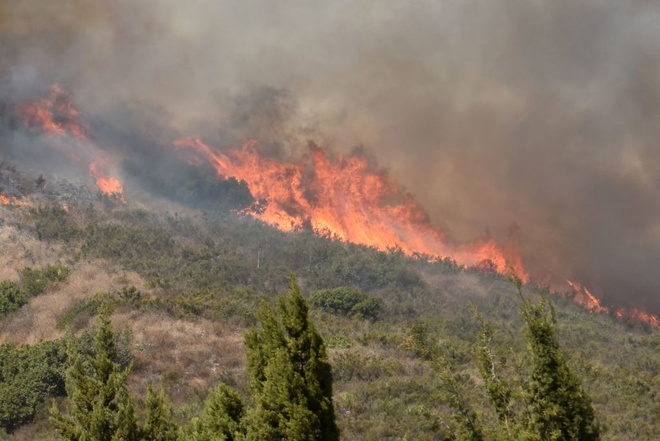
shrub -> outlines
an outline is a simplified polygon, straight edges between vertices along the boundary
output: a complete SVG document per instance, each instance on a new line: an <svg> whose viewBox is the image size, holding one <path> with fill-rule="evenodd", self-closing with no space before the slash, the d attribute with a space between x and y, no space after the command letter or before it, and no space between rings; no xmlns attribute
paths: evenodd
<svg viewBox="0 0 660 441"><path fill-rule="evenodd" d="M32 419L42 405L47 396L59 396L64 395L64 375L67 357L66 352L66 343L62 340L37 343L39 344L17 348L10 344L0 345L0 427L9 432Z"/></svg>
<svg viewBox="0 0 660 441"><path fill-rule="evenodd" d="M65 281L70 272L70 268L64 265L49 265L42 269L34 269L27 267L19 272L20 280L24 291L25 291L29 297L40 294L52 283Z"/></svg>
<svg viewBox="0 0 660 441"><path fill-rule="evenodd" d="M14 282L7 280L0 281L0 319L5 317L10 313L18 309L27 303L27 297L22 289Z"/></svg>
<svg viewBox="0 0 660 441"><path fill-rule="evenodd" d="M367 295L361 291L350 287L338 287L340 288L320 290L312 292L309 299L311 304L315 306L326 310L333 313L347 316L354 315L366 318L376 319L380 313L381 307L381 300Z"/></svg>
<svg viewBox="0 0 660 441"><path fill-rule="evenodd" d="M37 235L40 240L61 240L67 242L79 237L80 231L63 207L57 204L53 204L46 206L40 206L36 209L30 210L31 217L34 218Z"/></svg>

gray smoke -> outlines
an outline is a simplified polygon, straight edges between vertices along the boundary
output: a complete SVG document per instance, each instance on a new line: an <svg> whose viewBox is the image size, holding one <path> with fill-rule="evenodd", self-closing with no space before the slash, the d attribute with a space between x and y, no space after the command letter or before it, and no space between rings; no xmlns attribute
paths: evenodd
<svg viewBox="0 0 660 441"><path fill-rule="evenodd" d="M503 243L514 229L528 268L538 276L581 280L612 305L625 304L660 311L660 156L660 6L651 1L581 0L474 0L362 1L172 0L138 1L10 0L0 4L0 74L18 84L59 82L71 91L74 101L89 115L115 125L136 114L131 130L148 132L152 140L174 134L199 136L217 146L237 145L245 137L260 137L271 154L296 155L310 138L338 153L361 145L374 154L382 166L424 204L434 221L459 240L469 240L488 232Z"/></svg>

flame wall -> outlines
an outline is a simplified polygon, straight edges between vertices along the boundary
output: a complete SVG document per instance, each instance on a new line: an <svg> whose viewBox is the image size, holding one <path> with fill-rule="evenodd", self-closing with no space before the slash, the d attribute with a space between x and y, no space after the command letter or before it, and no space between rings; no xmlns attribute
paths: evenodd
<svg viewBox="0 0 660 441"><path fill-rule="evenodd" d="M317 2L220 1L214 0L139 2L127 0L73 1L23 0L0 3L0 101L41 98L54 81L66 87L101 137L114 139L113 147L123 155L141 154L156 160L161 153L157 147L185 136L197 136L214 146L237 146L247 137L261 138L261 153L287 160L299 156L309 140L344 154L359 145L413 194L455 241L471 241L488 231L501 245L514 233L522 249L523 259L532 274L578 280L612 306L628 305L660 313L660 175L660 9L654 2L602 0L571 1L488 0L396 2L321 1ZM17 145L15 137L3 137L3 150Z"/></svg>

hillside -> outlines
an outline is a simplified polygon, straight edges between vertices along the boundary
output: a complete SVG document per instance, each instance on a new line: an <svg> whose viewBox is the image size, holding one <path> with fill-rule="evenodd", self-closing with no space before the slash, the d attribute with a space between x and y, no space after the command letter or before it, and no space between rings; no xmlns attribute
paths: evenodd
<svg viewBox="0 0 660 441"><path fill-rule="evenodd" d="M412 327L424 325L431 338L446 347L454 369L463 377L462 394L478 406L481 419L492 422L497 418L483 392L477 371L475 349L480 328L474 309L495 326L494 349L509 362L509 372L515 374L525 348L519 298L512 283L488 266L462 267L448 259L440 261L407 256L400 250L385 252L300 230L286 233L230 210L241 183L224 183L216 191L227 204L191 204L178 194L160 198L127 189L127 203L89 188L85 182L72 183L66 179L41 173L4 163L0 170L6 203L0 206L0 278L24 286L48 279L0 320L0 339L5 351L45 341L61 342L69 334L81 336L95 324L93 319L102 298L113 305L112 323L122 332L123 348L133 364L129 382L132 394L144 398L147 382L160 384L174 404L176 419L182 423L199 414L208 390L220 381L236 387L242 397L248 397L243 336L256 323L255 310L261 300L272 301L287 290L287 276L292 271L309 301L318 290L351 287L375 300L373 309L357 311L331 310L312 303L311 316L328 346L334 379L334 403L343 440L443 439L443 421L451 421L451 410L442 400L442 384L432 366L406 346ZM551 297L556 305L560 342L592 401L602 428L603 440L660 439L660 331L633 319L620 320L609 314L597 314L559 296ZM53 439L45 405L36 405L36 416L23 419L5 438L14 440ZM534 300L539 295L536 286L523 286L523 295ZM0 382L0 395L13 385ZM61 387L48 393L62 397ZM36 275L25 268L44 271Z"/></svg>

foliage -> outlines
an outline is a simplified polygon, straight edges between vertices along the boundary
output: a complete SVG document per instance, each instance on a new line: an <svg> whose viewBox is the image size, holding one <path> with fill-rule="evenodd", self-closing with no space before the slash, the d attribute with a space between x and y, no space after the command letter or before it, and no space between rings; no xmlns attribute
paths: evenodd
<svg viewBox="0 0 660 441"><path fill-rule="evenodd" d="M37 236L40 240L60 240L65 242L69 242L79 237L80 230L64 208L58 204L49 204L51 205L40 206L30 211L31 216L35 223L35 227Z"/></svg>
<svg viewBox="0 0 660 441"><path fill-rule="evenodd" d="M269 308L264 305L258 315L262 328L252 328L246 336L247 363L255 406L246 413L246 439L251 440L276 439L325 440L339 440L339 431L336 425L332 395L332 376L331 367L327 359L325 344L308 317L308 311L296 279L290 276L290 294L279 301L277 315Z"/></svg>
<svg viewBox="0 0 660 441"><path fill-rule="evenodd" d="M14 282L7 280L0 281L0 320L10 313L19 309L28 302L25 292Z"/></svg>
<svg viewBox="0 0 660 441"><path fill-rule="evenodd" d="M21 425L32 420L47 396L56 396L64 394L64 374L67 360L66 346L63 340L41 342L31 346L27 345L17 348L9 344L0 345L0 427L9 432Z"/></svg>
<svg viewBox="0 0 660 441"><path fill-rule="evenodd" d="M409 337L405 343L405 347L414 351L422 358L433 363L441 387L437 392L441 402L445 403L454 411L451 416L456 425L451 426L443 420L442 425L448 429L448 439L479 441L484 439L484 430L473 405L467 397L465 390L471 382L470 378L456 369L453 357L454 348L444 346L436 341L432 340L427 327L422 324L417 324L410 329Z"/></svg>
<svg viewBox="0 0 660 441"><path fill-rule="evenodd" d="M19 270L20 281L23 288L29 296L34 296L43 293L46 288L51 284L57 282L63 282L68 276L70 272L70 268L65 265L57 264L59 265L49 265L41 269L35 269L27 267L20 271Z"/></svg>
<svg viewBox="0 0 660 441"><path fill-rule="evenodd" d="M231 388L226 385L221 383L215 389L211 391L206 401L202 417L193 421L191 425L192 427L188 438L194 441L212 441L216 440L233 441L239 439L242 435L244 431L241 424L245 414L244 406L237 394Z"/></svg>
<svg viewBox="0 0 660 441"><path fill-rule="evenodd" d="M118 351L115 342L115 335L106 310L99 315L98 326L94 339L95 358L89 359L80 354L72 354L72 364L67 373L66 386L69 402L66 412L62 413L55 405L51 409L51 419L59 435L68 440L96 440L100 441L123 440L139 440L139 432L132 401L128 393L126 381L130 368L121 368L117 361Z"/></svg>
<svg viewBox="0 0 660 441"><path fill-rule="evenodd" d="M184 292L176 294L168 298L153 298L145 295L133 286L126 286L116 291L100 293L86 299L74 302L72 306L57 319L57 327L61 330L70 329L75 331L83 328L96 313L102 302L118 308L127 307L144 311L162 311L173 317L188 319L196 317L203 317L214 320L220 320L232 317L240 318L247 323L254 323L257 300L254 293L243 289L227 293L214 292L204 289L194 292Z"/></svg>
<svg viewBox="0 0 660 441"><path fill-rule="evenodd" d="M380 313L381 307L381 303L380 299L368 295L359 290L348 287L340 287L333 289L317 290L311 293L309 300L311 304L337 314L348 315L352 315L372 319L376 319Z"/></svg>
<svg viewBox="0 0 660 441"><path fill-rule="evenodd" d="M101 258L112 266L137 272L147 283L144 291L98 287L113 306L137 315L160 310L181 321L211 320L217 329L225 329L228 323L241 329L256 323L257 304L285 289L281 273L294 270L306 292L350 286L382 302L379 320L358 320L350 313L324 313L315 307L312 311L316 328L328 344L333 371L333 386L337 423L346 439L375 440L413 439L424 441L459 438L459 426L447 392L450 382L487 439L521 439L529 429L525 417L532 367L525 322L513 287L483 264L480 268L465 268L448 259L436 260L420 256L408 257L397 251L388 253L315 235L306 230L285 234L243 215L216 210L213 203L183 201L202 208L207 212L191 211L177 205L178 213L150 211L143 206L121 205L107 211L70 204L69 211L41 208L41 213L30 213L35 230L22 226L19 206L3 222L23 233L66 244L57 255L65 261ZM564 359L590 398L604 439L660 439L660 355L660 332L631 321L623 322L609 316L590 313L573 304L570 298L555 297L556 337ZM189 421L202 406L204 390L195 388L198 383L188 382L189 374L210 382L220 379L200 365L187 368L168 393L176 394L176 421ZM402 350L401 342L410 338L406 331L417 322L424 323L427 341L439 346L446 370L423 359L419 353ZM75 332L84 329L95 314L99 302L93 297L75 303L69 311L56 317L62 327ZM220 372L232 371L233 384L249 410L252 405L241 365L220 365ZM132 381L136 388L143 388L145 379L160 371L162 361L145 359ZM30 436L34 427L48 427L37 412L34 424L19 429L17 439L48 439L50 434ZM95 357L91 336L83 336L75 344L86 360ZM482 323L470 316L465 304L472 301L483 316ZM17 323L4 321L3 335L11 335ZM128 366L131 357L123 353L119 366ZM183 372L183 367L177 363L171 371ZM26 316L22 326L28 326L31 317ZM23 385L19 395L29 395Z"/></svg>
<svg viewBox="0 0 660 441"><path fill-rule="evenodd" d="M179 429L173 421L173 412L171 404L168 402L162 390L156 391L151 383L147 390L147 396L145 404L146 412L143 429L141 435L143 441L175 441L179 439Z"/></svg>
<svg viewBox="0 0 660 441"><path fill-rule="evenodd" d="M17 310L28 303L30 297L40 294L52 283L65 281L70 272L70 268L64 265L49 265L41 269L34 269L27 267L19 271L20 281L20 285L8 280L4 280L0 281L0 319Z"/></svg>
<svg viewBox="0 0 660 441"><path fill-rule="evenodd" d="M555 335L556 320L554 307L550 304L550 311L547 312L548 300L545 296L537 306L527 301L523 303L522 314L526 324L526 334L531 354L532 371L528 382L525 386L525 395L527 406L525 414L526 438L530 440L599 440L599 429L591 403L591 399L585 392L578 377L569 367Z"/></svg>
<svg viewBox="0 0 660 441"><path fill-rule="evenodd" d="M517 372L514 379L524 376L519 389L514 389L512 379L505 378L501 373L506 371L505 359L496 357L491 346L496 329L477 314L481 327L477 340L477 368L488 398L497 416L499 427L484 427L484 416L479 416L473 405L466 398L470 382L464 380L455 368L451 353L446 347L431 339L426 327L418 325L412 327L405 347L413 350L421 357L433 362L442 385L441 398L454 412L453 416L456 424L452 431L458 439L483 439L487 433L498 439L520 439L533 441L550 440L599 440L599 429L589 396L585 392L577 375L569 368L555 334L556 321L554 308L544 295L537 305L523 297L518 283L517 288L522 299L521 314L524 321L528 349L525 360L526 372Z"/></svg>

